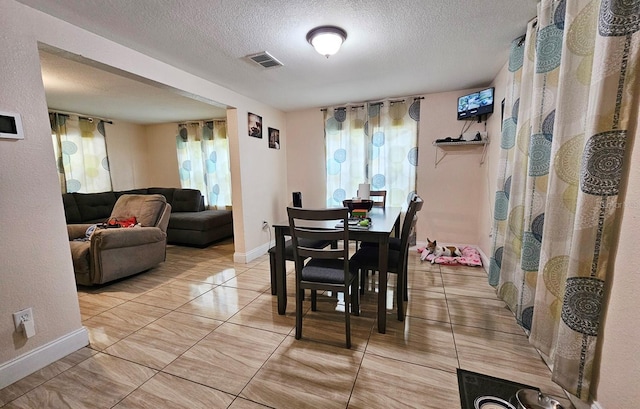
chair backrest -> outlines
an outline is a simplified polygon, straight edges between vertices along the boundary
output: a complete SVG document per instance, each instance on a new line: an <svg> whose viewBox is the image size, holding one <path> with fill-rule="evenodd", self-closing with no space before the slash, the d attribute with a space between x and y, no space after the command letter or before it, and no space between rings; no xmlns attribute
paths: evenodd
<svg viewBox="0 0 640 409"><path fill-rule="evenodd" d="M287 209L295 261L297 270L302 261L307 258L336 259L343 259L345 264L345 271L348 271L349 249L348 218L349 214L347 208L314 209L293 208L289 206ZM305 247L302 239L309 241L318 241L325 240L337 242L337 248L326 247L322 248Z"/></svg>
<svg viewBox="0 0 640 409"><path fill-rule="evenodd" d="M124 194L118 198L111 213L111 217L120 218L127 218L135 216L137 221L144 227L157 227L163 220L163 216L167 210L168 205L164 196L160 194L141 195L135 194Z"/></svg>
<svg viewBox="0 0 640 409"><path fill-rule="evenodd" d="M376 207L386 207L386 201L387 191L385 190L379 190L375 191L370 191L370 199L373 200L373 206Z"/></svg>
<svg viewBox="0 0 640 409"><path fill-rule="evenodd" d="M401 233L401 249L405 254L408 250L408 245L410 234L416 223L416 215L422 208L424 202L419 196L415 195L410 202L408 209L403 222ZM401 257L406 259L406 254Z"/></svg>
<svg viewBox="0 0 640 409"><path fill-rule="evenodd" d="M302 206L302 196L301 192L292 192L292 197L293 207L301 208Z"/></svg>

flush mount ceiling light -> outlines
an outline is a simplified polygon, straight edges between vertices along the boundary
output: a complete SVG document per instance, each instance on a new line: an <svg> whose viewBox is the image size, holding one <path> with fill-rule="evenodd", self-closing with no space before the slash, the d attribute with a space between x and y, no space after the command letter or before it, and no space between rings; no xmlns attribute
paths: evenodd
<svg viewBox="0 0 640 409"><path fill-rule="evenodd" d="M347 33L341 28L334 26L321 26L315 28L308 32L306 39L315 49L319 53L327 58L337 52L347 37Z"/></svg>

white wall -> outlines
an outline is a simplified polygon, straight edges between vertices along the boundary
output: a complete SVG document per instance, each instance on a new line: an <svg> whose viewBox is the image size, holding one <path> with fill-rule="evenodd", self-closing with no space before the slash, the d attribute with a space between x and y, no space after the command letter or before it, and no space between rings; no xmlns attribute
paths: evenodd
<svg viewBox="0 0 640 409"><path fill-rule="evenodd" d="M235 161L239 165L239 169L232 167L232 179L238 172L241 176L242 184L232 180L234 221L234 232L237 217L242 217L243 231L246 235L245 239L246 247L239 249L236 242L236 260L243 261L238 255L244 254L246 260L251 260L265 253L270 246L269 239L269 233L262 230L262 222L267 221L270 225L286 218L285 209L290 195L287 189L287 136L286 117L269 115L264 109L256 105L249 105L248 109L235 111L233 115L237 115L238 137L235 141L230 140L230 151L240 152L240 156ZM262 116L263 138L248 137L248 112ZM269 127L280 130L280 141L281 149L277 150L268 148L268 140L267 131ZM242 205L238 214L236 208L237 195L241 196ZM234 142L238 144L237 148L233 150ZM234 156L230 159L234 163ZM228 122L230 117L228 112Z"/></svg>
<svg viewBox="0 0 640 409"><path fill-rule="evenodd" d="M145 137L146 153L145 157L146 171L147 176L145 180L144 187L181 187L178 169L178 164L176 148L176 138L178 127L177 123L167 123L145 126Z"/></svg>
<svg viewBox="0 0 640 409"><path fill-rule="evenodd" d="M4 16L0 25L0 36L4 51L0 63L0 76L3 80L0 95L0 110L21 113L25 136L24 140L0 140L0 261L0 352L0 388L27 374L19 363L24 361L29 368L36 361L36 366L49 363L47 359L55 360L61 357L52 345L74 334L81 334L81 344L89 341L86 332L82 329L64 215L52 144L45 97L41 76L36 39L31 30L24 7L10 1L1 1L0 16ZM36 335L28 340L14 330L12 313L27 307L32 307L35 323ZM28 354L39 349L42 353Z"/></svg>
<svg viewBox="0 0 640 409"><path fill-rule="evenodd" d="M147 153L145 135L145 127L140 125L115 120L112 124L105 124L106 142L113 190L124 190L147 187L144 182L147 177Z"/></svg>
<svg viewBox="0 0 640 409"><path fill-rule="evenodd" d="M312 208L322 208L326 206L326 190L324 130L323 115L319 107L301 111L287 113L287 125L288 137L286 142L287 154L286 159L288 166L287 182L289 195L287 204L292 204L291 192L301 192L303 205ZM281 217L286 218L284 211Z"/></svg>
<svg viewBox="0 0 640 409"><path fill-rule="evenodd" d="M458 121L456 113L458 97L474 91L470 89L426 95L421 104L419 148L418 193L425 201L424 207L418 217L417 230L417 242L426 242L427 238L445 243L468 244L476 244L478 239L478 219L489 217L488 213L479 213L483 208L481 202L485 196L486 182L485 175L487 164L481 164L483 145L443 147L432 146L435 140L448 137L457 138L460 134L464 125L470 125L468 132L485 131L484 123L473 121ZM489 117L489 121L500 115L499 104L493 114ZM489 133L490 144L494 144L498 136ZM437 149L439 164L435 165Z"/></svg>

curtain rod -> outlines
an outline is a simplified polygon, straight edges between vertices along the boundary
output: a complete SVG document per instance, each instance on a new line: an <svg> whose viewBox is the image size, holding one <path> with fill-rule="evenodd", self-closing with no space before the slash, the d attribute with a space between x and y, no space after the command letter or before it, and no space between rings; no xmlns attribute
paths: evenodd
<svg viewBox="0 0 640 409"><path fill-rule="evenodd" d="M350 106L339 107L334 109L346 109L347 107L354 108L361 108L365 106L366 105L348 105ZM383 105L385 101L378 101L376 102L368 102L369 105ZM388 102L391 104L405 101L405 99L399 99L395 100L389 100ZM423 99L425 98L421 96L419 97L414 97L413 99L414 101ZM321 108L320 111L322 112L326 112L329 108Z"/></svg>
<svg viewBox="0 0 640 409"><path fill-rule="evenodd" d="M178 126L197 125L203 125L210 122L226 122L226 119L206 119L208 120L192 121L186 121L178 122L177 124Z"/></svg>
<svg viewBox="0 0 640 409"><path fill-rule="evenodd" d="M106 123L113 124L112 120L100 117L77 113L73 112L69 112L56 110L48 110L49 113L52 113L61 115L68 116L72 115L77 116L81 119L89 120L91 122L94 120L98 120L102 121Z"/></svg>

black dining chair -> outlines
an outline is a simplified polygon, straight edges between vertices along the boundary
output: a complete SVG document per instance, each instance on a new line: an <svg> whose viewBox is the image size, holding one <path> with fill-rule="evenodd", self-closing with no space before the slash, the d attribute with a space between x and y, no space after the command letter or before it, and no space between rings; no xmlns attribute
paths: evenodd
<svg viewBox="0 0 640 409"><path fill-rule="evenodd" d="M268 250L270 262L271 294L275 295L277 294L276 285L276 276L275 257L276 247L274 245ZM312 241L304 239L300 241L307 247L322 248L332 245L331 241L323 240ZM285 243L284 254L284 259L290 261L294 261L294 254L291 240L287 240ZM301 192L292 192L293 206L300 208L302 207L302 197Z"/></svg>
<svg viewBox="0 0 640 409"><path fill-rule="evenodd" d="M296 298L296 327L295 338L299 340L302 336L303 300L305 289L311 289L311 311L317 311L317 290L326 290L334 292L342 292L344 296L344 306L346 347L351 349L350 322L350 313L359 314L359 298L357 274L353 273L349 266L349 254L348 209L344 208L322 209L316 210L287 207L287 210L293 247L295 266ZM335 247L314 248L305 246L303 240L315 241L324 240L336 243ZM323 228L309 227L309 222L320 222L328 222ZM305 259L309 259L305 264Z"/></svg>
<svg viewBox="0 0 640 409"><path fill-rule="evenodd" d="M389 248L387 272L397 274L396 287L396 302L397 306L398 320L402 321L404 318L404 301L408 299L407 271L409 240L411 230L414 225L415 216L421 209L423 205L423 200L416 195L409 204L402 226L399 250ZM363 272L370 271L379 271L378 259L379 251L378 246L362 246L350 257L350 267L353 273L360 276L360 291L364 293L366 275ZM387 289L379 289L378 291L384 291Z"/></svg>
<svg viewBox="0 0 640 409"><path fill-rule="evenodd" d="M386 207L386 201L387 191L385 190L378 190L374 191L370 191L370 192L369 196L372 201L373 199L373 206L376 207Z"/></svg>

